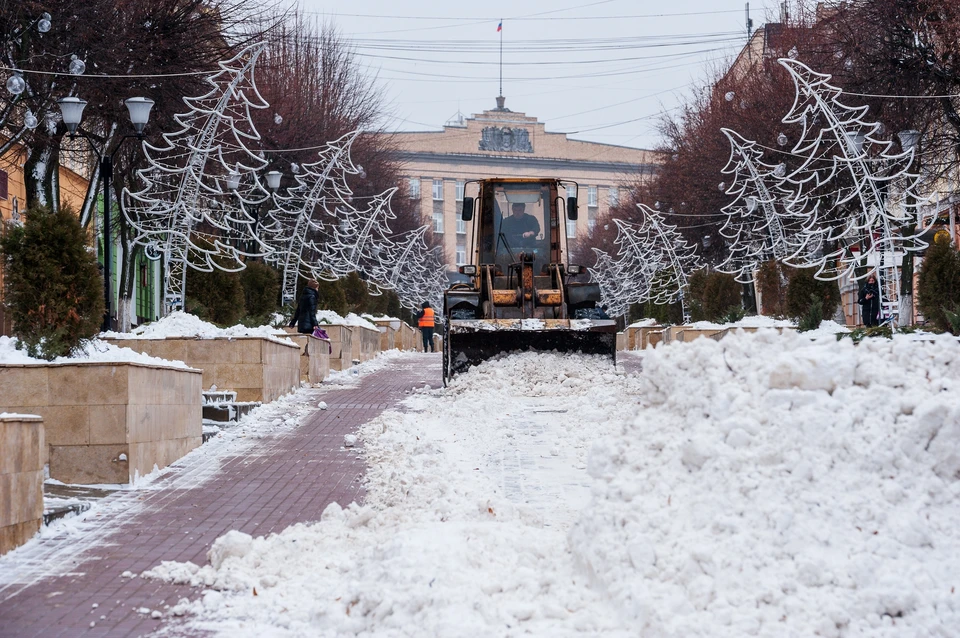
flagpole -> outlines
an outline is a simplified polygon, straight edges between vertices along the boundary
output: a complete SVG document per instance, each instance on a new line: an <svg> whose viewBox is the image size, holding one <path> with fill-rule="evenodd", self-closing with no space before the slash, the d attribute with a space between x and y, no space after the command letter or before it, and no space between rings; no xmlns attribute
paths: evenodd
<svg viewBox="0 0 960 638"><path fill-rule="evenodd" d="M500 27L499 31L500 35L500 47L499 56L500 54L499 63L499 95L503 97L502 82L502 38L503 34L502 27L502 17L500 23Z"/></svg>

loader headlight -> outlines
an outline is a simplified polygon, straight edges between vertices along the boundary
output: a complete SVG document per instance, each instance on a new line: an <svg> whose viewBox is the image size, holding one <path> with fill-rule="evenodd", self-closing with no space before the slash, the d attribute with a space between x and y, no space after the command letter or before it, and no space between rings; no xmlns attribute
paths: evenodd
<svg viewBox="0 0 960 638"><path fill-rule="evenodd" d="M475 276L477 273L477 265L463 265L459 266L458 270L460 274L471 276Z"/></svg>
<svg viewBox="0 0 960 638"><path fill-rule="evenodd" d="M578 275L582 273L585 269L580 265L567 265L567 273L571 275Z"/></svg>

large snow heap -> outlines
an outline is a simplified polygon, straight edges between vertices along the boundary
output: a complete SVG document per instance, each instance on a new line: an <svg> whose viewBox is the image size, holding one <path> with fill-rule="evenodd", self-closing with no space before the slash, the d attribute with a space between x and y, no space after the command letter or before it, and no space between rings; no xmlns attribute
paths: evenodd
<svg viewBox="0 0 960 638"><path fill-rule="evenodd" d="M208 566L166 562L144 575L219 589L177 607L196 613L195 625L254 637L269 629L276 635L562 635L739 638L743 636L953 636L960 625L958 558L960 554L960 346L953 338L849 341L768 331L646 350L641 374L616 374L602 358L530 353L493 360L455 378L447 390L418 393L407 401L408 412L388 412L360 429L369 465L366 506L329 506L320 522L296 525L263 539L231 531L213 544Z"/></svg>

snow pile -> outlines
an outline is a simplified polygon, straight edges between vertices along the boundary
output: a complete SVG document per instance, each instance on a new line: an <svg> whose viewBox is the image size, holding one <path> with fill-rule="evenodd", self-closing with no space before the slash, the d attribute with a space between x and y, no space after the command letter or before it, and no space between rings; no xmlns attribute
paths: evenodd
<svg viewBox="0 0 960 638"><path fill-rule="evenodd" d="M239 324L228 328L220 328L189 313L177 311L157 321L138 326L129 333L107 332L103 333L104 338L119 339L164 339L170 337L218 338L227 337L260 337L292 343L288 338L283 337L286 333L281 329L270 326L262 326L251 328Z"/></svg>
<svg viewBox="0 0 960 638"><path fill-rule="evenodd" d="M830 336L814 342L799 334L777 335L767 332L646 351L641 395L650 403L620 434L594 448L590 463L595 497L569 535L579 562L629 619L651 636L949 636L960 626L957 561L960 551L960 395L960 346L948 336L926 344L902 338L866 340L858 346Z"/></svg>
<svg viewBox="0 0 960 638"><path fill-rule="evenodd" d="M317 318L320 323L326 323L336 325L357 326L372 329L378 329L376 325L372 323L369 319L362 317L354 313L349 313L345 318L334 311L330 310L317 310Z"/></svg>
<svg viewBox="0 0 960 638"><path fill-rule="evenodd" d="M659 325L656 319L649 318L645 318L631 324L626 328L638 328L649 327Z"/></svg>
<svg viewBox="0 0 960 638"><path fill-rule="evenodd" d="M114 363L126 362L169 367L188 368L182 361L171 361L136 352L128 348L119 347L114 344L94 339L86 342L83 347L74 357L59 357L51 362L41 359L31 358L26 352L17 349L18 340L12 337L0 336L0 365L30 365L65 364L87 362Z"/></svg>
<svg viewBox="0 0 960 638"><path fill-rule="evenodd" d="M573 635L738 638L742 636L952 636L960 622L957 565L960 548L960 344L948 336L925 343L907 339L852 341L764 331L647 350L641 374L619 375L603 357L527 353L494 360L454 378L447 389L415 392L406 403L408 413L386 412L358 432L369 464L366 505L329 506L318 523L295 525L266 539L230 531L209 548L209 566L165 562L143 575L209 589L179 610L191 612L189 627L232 636L368 635L397 636Z"/></svg>
<svg viewBox="0 0 960 638"><path fill-rule="evenodd" d="M748 328L796 328L796 324L792 321L775 319L771 317L759 315L745 316L741 319L735 322L730 322L721 324L707 321L700 321L689 324L691 328L705 330L714 329L737 328L737 327Z"/></svg>

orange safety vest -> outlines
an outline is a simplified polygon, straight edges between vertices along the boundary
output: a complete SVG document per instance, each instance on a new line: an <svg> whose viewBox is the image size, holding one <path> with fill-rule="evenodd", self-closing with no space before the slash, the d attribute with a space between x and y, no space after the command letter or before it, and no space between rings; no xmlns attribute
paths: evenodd
<svg viewBox="0 0 960 638"><path fill-rule="evenodd" d="M434 319L434 310L430 307L423 309L423 316L419 319L418 324L420 328L433 328L435 324Z"/></svg>

